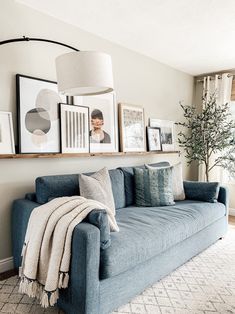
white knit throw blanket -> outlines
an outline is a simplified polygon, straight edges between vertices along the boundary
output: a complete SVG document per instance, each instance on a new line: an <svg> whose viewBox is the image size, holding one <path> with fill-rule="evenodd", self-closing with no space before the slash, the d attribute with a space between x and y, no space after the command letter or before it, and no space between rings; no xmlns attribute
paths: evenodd
<svg viewBox="0 0 235 314"><path fill-rule="evenodd" d="M74 228L78 224L94 209L102 209L106 210L111 231L119 231L113 212L103 204L99 202L78 196L66 197L57 198L44 205L35 208L32 212L29 221L25 238L25 242L22 251L22 264L19 271L21 279L19 291L26 294L30 297L36 297L40 302L43 307L53 306L59 297L59 288L66 288L68 285L72 235Z"/></svg>

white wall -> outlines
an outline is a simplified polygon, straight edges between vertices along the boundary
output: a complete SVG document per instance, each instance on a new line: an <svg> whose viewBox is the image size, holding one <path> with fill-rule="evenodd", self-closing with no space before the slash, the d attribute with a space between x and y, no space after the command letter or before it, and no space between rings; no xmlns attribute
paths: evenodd
<svg viewBox="0 0 235 314"><path fill-rule="evenodd" d="M145 109L146 122L148 117L156 117L164 119L177 120L182 119L182 113L178 104L179 100L184 100L188 104L192 102L193 84L193 77L168 67L141 55L107 41L50 17L16 3L12 0L0 0L0 40L23 36L42 37L59 41L72 45L82 50L95 50L107 52L112 56L113 62L115 87L118 101L142 105ZM122 165L133 165L158 160L168 160L172 162L179 160L179 156L165 155L160 156L142 157L71 158L65 159L38 159L0 160L0 260L12 256L11 247L10 227L11 207L12 201L17 198L22 198L26 192L34 191L34 181L37 176L54 174L77 173L84 171L96 170L104 166L111 168ZM31 42L32 43L17 43L0 46L0 111L13 111L14 121L16 127L15 74L18 73L52 80L56 80L54 61L56 56L68 51L68 50L52 44ZM184 166L184 175L187 179L192 177L191 169Z"/></svg>

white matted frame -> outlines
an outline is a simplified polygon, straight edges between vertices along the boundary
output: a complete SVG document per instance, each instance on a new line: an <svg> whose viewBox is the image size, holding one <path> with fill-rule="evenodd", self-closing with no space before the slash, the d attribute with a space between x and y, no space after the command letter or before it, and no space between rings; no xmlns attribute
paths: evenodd
<svg viewBox="0 0 235 314"><path fill-rule="evenodd" d="M12 113L10 112L0 112L0 154L15 154L14 134L13 133Z"/></svg>
<svg viewBox="0 0 235 314"><path fill-rule="evenodd" d="M92 153L107 153L118 152L118 131L117 114L117 110L116 97L115 92L92 96L83 96L74 97L74 104L77 105L87 106L89 109L89 129L90 151Z"/></svg>
<svg viewBox="0 0 235 314"><path fill-rule="evenodd" d="M70 105L61 103L60 106L61 130L61 145L62 153L89 153L89 107Z"/></svg>
<svg viewBox="0 0 235 314"><path fill-rule="evenodd" d="M66 101L66 97L58 93L57 83L56 82L28 76L17 74L16 77L17 104L18 126L18 133L19 153L59 153L61 149L60 146L60 132L59 109L59 103L62 103Z"/></svg>
<svg viewBox="0 0 235 314"><path fill-rule="evenodd" d="M124 103L119 103L119 119L120 137L120 141L121 151L126 152L145 152L146 150L145 129L144 112L144 108L141 106L132 105Z"/></svg>
<svg viewBox="0 0 235 314"><path fill-rule="evenodd" d="M162 150L165 151L174 151L175 149L175 121L156 119L151 119L151 117L149 121L150 127L159 127L161 130L161 136Z"/></svg>

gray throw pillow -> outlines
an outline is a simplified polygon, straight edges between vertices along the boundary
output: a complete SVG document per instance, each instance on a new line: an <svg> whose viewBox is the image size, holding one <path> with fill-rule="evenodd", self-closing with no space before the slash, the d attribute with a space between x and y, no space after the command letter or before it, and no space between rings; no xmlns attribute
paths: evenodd
<svg viewBox="0 0 235 314"><path fill-rule="evenodd" d="M112 190L111 182L108 170L106 167L89 176L82 174L79 175L79 181L80 195L88 199L92 199L93 200L98 201L103 204L110 208L114 215L115 215L115 205Z"/></svg>
<svg viewBox="0 0 235 314"><path fill-rule="evenodd" d="M150 207L159 206L173 205L174 204L172 176L172 167L165 168L145 169L135 168L134 167L135 185L135 201L137 206L145 207L150 206Z"/></svg>

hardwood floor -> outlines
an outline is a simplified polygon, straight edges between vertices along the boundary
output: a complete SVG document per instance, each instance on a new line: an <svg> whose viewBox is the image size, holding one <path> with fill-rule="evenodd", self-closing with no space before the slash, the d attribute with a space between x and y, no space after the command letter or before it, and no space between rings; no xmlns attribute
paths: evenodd
<svg viewBox="0 0 235 314"><path fill-rule="evenodd" d="M0 274L0 280L4 280L9 278L18 274L18 270L16 269L12 269L14 270L10 270L6 272Z"/></svg>
<svg viewBox="0 0 235 314"><path fill-rule="evenodd" d="M233 226L235 229L235 216L229 216L229 225Z"/></svg>

